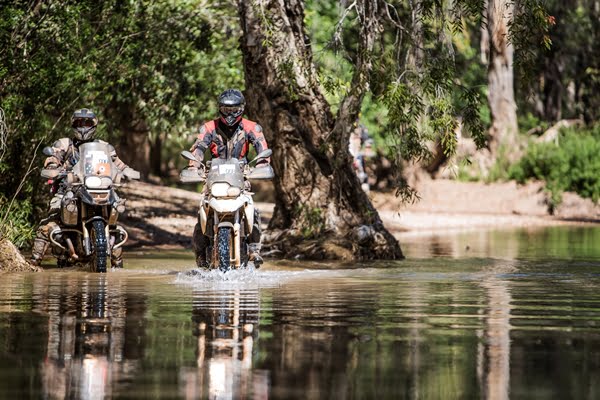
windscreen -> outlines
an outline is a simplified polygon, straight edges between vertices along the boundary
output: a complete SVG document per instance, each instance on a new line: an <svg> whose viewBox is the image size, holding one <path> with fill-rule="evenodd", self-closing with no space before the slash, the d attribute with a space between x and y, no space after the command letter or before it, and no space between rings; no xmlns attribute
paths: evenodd
<svg viewBox="0 0 600 400"><path fill-rule="evenodd" d="M96 142L82 144L79 148L80 154L80 172L85 177L89 176L108 177L112 177L113 166L108 145L104 143Z"/></svg>

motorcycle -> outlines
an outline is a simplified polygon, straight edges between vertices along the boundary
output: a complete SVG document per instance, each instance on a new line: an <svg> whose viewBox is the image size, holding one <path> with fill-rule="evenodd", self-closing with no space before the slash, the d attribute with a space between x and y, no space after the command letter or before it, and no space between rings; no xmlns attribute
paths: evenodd
<svg viewBox="0 0 600 400"><path fill-rule="evenodd" d="M118 215L125 211L125 201L119 198L115 191L124 177L131 179L140 179L140 173L130 168L121 171L113 165L108 144L101 142L91 142L79 145L79 159L71 170L45 169L41 171L42 177L49 179L49 183L62 185L64 193L61 202L58 223L52 223L49 234L53 254L57 257L59 268L76 264L87 264L91 272L107 272L107 259L127 241L128 233L122 226L117 224ZM47 156L53 155L52 147L45 147L42 152Z"/></svg>
<svg viewBox="0 0 600 400"><path fill-rule="evenodd" d="M248 164L235 158L229 159L216 158L207 162L205 167L190 151L184 151L180 154L186 159L200 163L201 167L197 170L184 169L180 174L180 181L184 183L193 183L206 182L207 189L201 200L197 219L203 233L210 238L210 244L207 250L207 260L211 269L218 268L223 271L227 271L231 268L239 269L248 266L249 259L248 238L252 231L254 223L254 214L253 193L247 188L246 181L251 180L267 180L273 178L274 173L270 165L259 168L253 167L257 162L271 156L273 150L267 149L260 153Z"/></svg>

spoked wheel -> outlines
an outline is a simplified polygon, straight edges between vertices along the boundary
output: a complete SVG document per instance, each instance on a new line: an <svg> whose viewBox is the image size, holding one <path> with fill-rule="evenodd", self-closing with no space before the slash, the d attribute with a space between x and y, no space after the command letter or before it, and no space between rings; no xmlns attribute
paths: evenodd
<svg viewBox="0 0 600 400"><path fill-rule="evenodd" d="M91 272L106 272L107 258L107 240L105 230L105 223L101 220L92 221L92 227L90 235L92 246L94 247L91 255L90 268Z"/></svg>
<svg viewBox="0 0 600 400"><path fill-rule="evenodd" d="M217 249L219 262L219 269L224 272L228 271L230 268L231 251L232 239L232 229L227 227L220 227L218 231L217 245Z"/></svg>

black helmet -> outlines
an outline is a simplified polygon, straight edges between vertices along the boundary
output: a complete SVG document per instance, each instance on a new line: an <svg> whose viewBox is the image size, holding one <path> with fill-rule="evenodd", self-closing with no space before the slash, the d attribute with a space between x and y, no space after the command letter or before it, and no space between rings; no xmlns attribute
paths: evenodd
<svg viewBox="0 0 600 400"><path fill-rule="evenodd" d="M74 112L71 119L72 128L74 129L75 133L75 137L80 141L84 142L93 140L97 125L98 124L98 120L94 112L88 109L84 108L83 109L79 109Z"/></svg>
<svg viewBox="0 0 600 400"><path fill-rule="evenodd" d="M238 89L227 89L219 95L218 100L219 112L221 121L230 127L231 127L239 123L242 118L242 115L244 111L245 101L243 94Z"/></svg>

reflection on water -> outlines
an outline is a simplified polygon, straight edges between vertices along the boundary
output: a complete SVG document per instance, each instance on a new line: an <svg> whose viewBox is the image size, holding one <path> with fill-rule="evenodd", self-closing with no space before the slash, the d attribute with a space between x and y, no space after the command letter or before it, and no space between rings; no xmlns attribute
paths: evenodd
<svg viewBox="0 0 600 400"><path fill-rule="evenodd" d="M266 371L253 370L254 343L258 336L259 314L260 309L258 291L253 290L242 293L240 290L224 291L217 296L203 292L193 293L192 308L193 333L197 338L197 361L196 368L184 368L182 372L186 399L210 398L214 399L231 398L250 398L251 394L256 398L268 398L269 381Z"/></svg>
<svg viewBox="0 0 600 400"><path fill-rule="evenodd" d="M599 398L600 342L600 256L596 256L598 231L540 232L487 233L481 236L444 236L412 248L420 257L397 262L363 264L350 266L279 262L258 271L179 273L194 264L190 256L133 259L130 269L104 275L54 270L38 274L3 274L0 286L0 398L96 399L101 398L265 399L270 398L405 398L418 399ZM466 254L463 244L470 243Z"/></svg>
<svg viewBox="0 0 600 400"><path fill-rule="evenodd" d="M537 227L506 230L481 230L452 233L442 233L424 236L413 231L399 236L403 249L408 258L437 256L463 258L481 257L504 258L532 258L536 259L551 258L571 259L576 258L600 258L600 226L590 227L555 227L543 228Z"/></svg>

